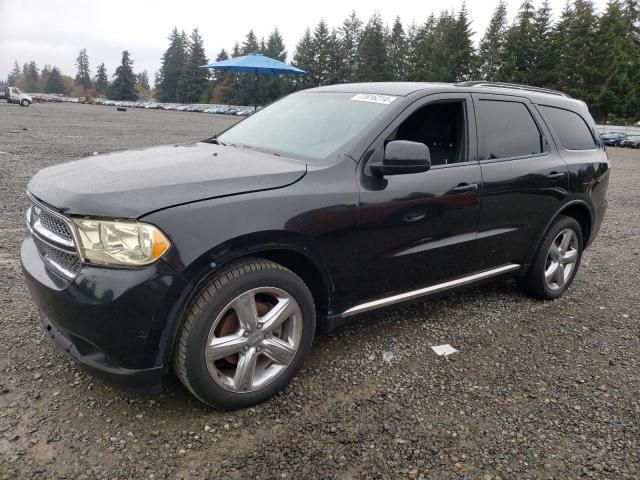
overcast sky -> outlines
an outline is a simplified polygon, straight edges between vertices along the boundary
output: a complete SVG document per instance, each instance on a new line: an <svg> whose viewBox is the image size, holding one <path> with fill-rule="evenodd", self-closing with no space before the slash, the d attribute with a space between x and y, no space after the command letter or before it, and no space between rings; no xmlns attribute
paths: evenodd
<svg viewBox="0 0 640 480"><path fill-rule="evenodd" d="M0 78L6 78L16 59L21 66L25 61L35 60L40 68L45 64L57 65L64 73L75 76L75 59L81 47L87 49L93 76L97 64L105 62L110 76L119 62L122 50L128 49L134 60L134 71L148 70L151 82L160 62L160 58L167 46L166 38L174 25L189 32L197 26L204 39L207 55L212 61L221 48L231 49L236 40L242 42L249 29L253 29L258 37L266 36L277 26L284 37L290 60L296 44L307 26L312 27L323 17L331 26L339 25L353 9L361 19L367 20L374 11L378 11L389 25L398 14L405 25L423 22L431 12L438 12L443 8L459 10L462 0L445 2L370 0L268 1L164 0L149 1L133 0L0 0ZM466 0L477 40L485 29L497 0ZM563 7L566 0L549 0L556 16ZM510 17L513 17L522 0L508 0ZM607 0L595 0L596 7L602 10Z"/></svg>

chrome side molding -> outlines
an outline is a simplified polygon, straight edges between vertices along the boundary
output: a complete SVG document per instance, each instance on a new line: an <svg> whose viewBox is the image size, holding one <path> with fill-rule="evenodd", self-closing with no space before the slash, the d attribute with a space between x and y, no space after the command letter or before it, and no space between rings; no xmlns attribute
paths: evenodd
<svg viewBox="0 0 640 480"><path fill-rule="evenodd" d="M382 307L410 300L431 294L447 290L452 288L469 284L488 278L520 269L521 264L509 264L494 268L456 279L416 290L411 291L387 297L357 305L343 312L341 316L346 317L376 309Z"/></svg>

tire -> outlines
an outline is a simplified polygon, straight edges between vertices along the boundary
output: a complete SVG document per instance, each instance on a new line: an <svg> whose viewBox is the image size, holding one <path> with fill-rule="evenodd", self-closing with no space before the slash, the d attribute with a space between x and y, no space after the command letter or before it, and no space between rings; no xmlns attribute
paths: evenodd
<svg viewBox="0 0 640 480"><path fill-rule="evenodd" d="M31 104L30 103L28 100L24 99L19 103L24 107L27 107Z"/></svg>
<svg viewBox="0 0 640 480"><path fill-rule="evenodd" d="M242 408L258 403L275 395L285 387L297 373L311 347L315 332L315 305L309 289L297 275L279 264L261 259L247 259L230 265L205 283L195 295L184 315L184 322L179 332L173 361L176 374L185 386L203 403L224 410Z"/></svg>
<svg viewBox="0 0 640 480"><path fill-rule="evenodd" d="M583 235L580 225L574 218L560 215L549 228L543 239L525 276L518 281L520 288L527 293L534 297L545 300L551 300L559 298L569 287L574 279L579 267L583 250ZM567 242L567 246L563 246L563 241Z"/></svg>

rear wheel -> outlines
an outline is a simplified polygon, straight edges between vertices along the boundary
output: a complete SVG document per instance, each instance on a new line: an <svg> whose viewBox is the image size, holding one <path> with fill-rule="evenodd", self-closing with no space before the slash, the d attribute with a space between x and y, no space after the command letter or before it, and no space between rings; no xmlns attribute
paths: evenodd
<svg viewBox="0 0 640 480"><path fill-rule="evenodd" d="M557 299L567 290L575 277L580 263L583 247L583 239L581 227L573 217L560 216L551 226L547 232L531 265L525 276L519 282L520 287L529 294L541 299Z"/></svg>
<svg viewBox="0 0 640 480"><path fill-rule="evenodd" d="M208 405L226 409L243 408L269 398L283 389L296 374L311 346L315 330L315 309L312 296L304 282L295 274L281 265L266 260L250 259L230 266L202 287L192 302L179 336L174 364L178 377L195 396Z"/></svg>

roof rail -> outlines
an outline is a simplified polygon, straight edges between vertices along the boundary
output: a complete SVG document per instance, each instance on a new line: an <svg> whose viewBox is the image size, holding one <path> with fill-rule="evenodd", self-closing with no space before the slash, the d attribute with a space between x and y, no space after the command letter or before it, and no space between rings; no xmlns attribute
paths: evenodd
<svg viewBox="0 0 640 480"><path fill-rule="evenodd" d="M517 84L499 82L479 81L466 81L455 83L456 86L469 87L478 86L496 88L502 88L522 90L555 95L570 98L570 96L560 91L539 87Z"/></svg>

